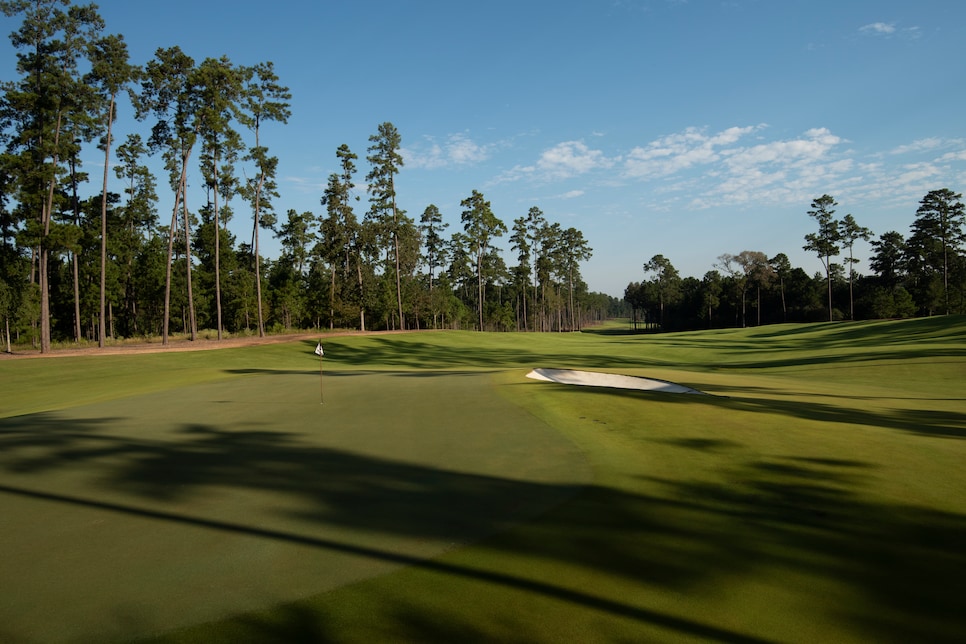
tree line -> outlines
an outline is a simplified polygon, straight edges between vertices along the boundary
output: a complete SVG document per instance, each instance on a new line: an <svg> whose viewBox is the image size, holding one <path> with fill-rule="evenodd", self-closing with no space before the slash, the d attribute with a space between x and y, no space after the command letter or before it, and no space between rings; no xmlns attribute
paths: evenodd
<svg viewBox="0 0 966 644"><path fill-rule="evenodd" d="M803 250L817 254L824 272L810 276L801 268L793 267L784 252L771 257L759 250L722 254L703 278L682 277L667 257L658 254L642 265L646 279L629 283L625 290L625 300L632 308L636 328L674 330L828 320L902 318L966 312L966 215L961 194L946 188L929 191L921 200L907 236L897 231L884 232L876 238L870 229L860 225L851 213L836 219L836 200L827 193L813 200L807 214L816 223L816 231L805 235ZM855 243L860 240L869 241L873 250L869 259L870 274L864 275L856 271Z"/></svg>
<svg viewBox="0 0 966 644"><path fill-rule="evenodd" d="M389 121L379 125L366 152L368 210L357 213L356 155L344 144L335 151L338 164L320 198L321 214L291 210L278 217L277 157L271 154L264 125L289 121L291 95L269 61L249 66L236 65L226 56L196 61L176 46L159 49L144 66L131 63L123 35L109 34L95 4L75 5L68 0L1 0L0 12L23 21L10 38L17 55L17 79L0 85L0 312L6 345L28 342L48 353L53 341L106 341L127 337L182 334L194 340L206 328L214 335L298 328L412 329L435 327L542 331L576 329L588 321L618 314L624 305L619 299L587 292L578 267L593 254L581 231L551 222L535 207L507 228L476 189L461 204L462 230L446 236L442 213L429 204L416 222L397 203L396 180L403 163L400 134ZM174 198L171 204L158 203L157 180L146 163L152 154L161 157ZM124 95L142 131L129 133L116 147L115 121ZM251 212L251 238L240 242L227 228L239 206ZM104 154L103 176L91 177L82 169L81 152L93 146ZM270 233L280 241L282 252L275 261L262 256L261 236ZM508 268L497 241L507 233L518 263ZM107 190L111 170L124 187L121 194ZM189 190L192 173L201 174L200 188Z"/></svg>

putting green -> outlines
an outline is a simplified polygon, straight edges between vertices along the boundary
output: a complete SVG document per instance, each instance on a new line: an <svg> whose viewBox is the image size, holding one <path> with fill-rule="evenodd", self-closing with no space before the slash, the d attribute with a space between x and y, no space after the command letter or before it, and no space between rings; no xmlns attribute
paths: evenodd
<svg viewBox="0 0 966 644"><path fill-rule="evenodd" d="M6 590L0 609L0 640L52 642L137 637L297 599L415 563L507 527L559 503L590 479L590 470L579 450L555 431L495 393L491 374L476 372L350 372L325 374L323 405L318 372L254 372L227 380L57 411L0 419L0 577Z"/></svg>

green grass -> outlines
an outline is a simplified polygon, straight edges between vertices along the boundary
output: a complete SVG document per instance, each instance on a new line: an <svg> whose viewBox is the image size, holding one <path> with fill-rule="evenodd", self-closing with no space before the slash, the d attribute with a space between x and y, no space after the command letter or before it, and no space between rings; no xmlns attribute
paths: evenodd
<svg viewBox="0 0 966 644"><path fill-rule="evenodd" d="M961 606L966 584L966 318L947 317L897 322L795 325L663 335L631 335L619 324L580 334L489 334L446 332L325 339L325 405L319 405L319 372L313 342L191 353L0 361L0 487L1 545L0 578L17 582L0 590L0 639L116 639L174 629L160 641L522 641L958 641L966 628ZM654 377L684 383L713 395L691 396L562 386L524 379L532 367L583 368ZM58 610L60 629L40 630Z"/></svg>

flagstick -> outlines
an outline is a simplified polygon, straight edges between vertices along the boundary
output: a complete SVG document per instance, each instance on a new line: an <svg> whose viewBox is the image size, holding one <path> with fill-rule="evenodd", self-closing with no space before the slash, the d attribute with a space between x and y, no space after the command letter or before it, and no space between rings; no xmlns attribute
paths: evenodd
<svg viewBox="0 0 966 644"><path fill-rule="evenodd" d="M319 350L320 366L320 404L324 404L324 399L323 376L323 358L324 352ZM318 344L321 348L321 339Z"/></svg>

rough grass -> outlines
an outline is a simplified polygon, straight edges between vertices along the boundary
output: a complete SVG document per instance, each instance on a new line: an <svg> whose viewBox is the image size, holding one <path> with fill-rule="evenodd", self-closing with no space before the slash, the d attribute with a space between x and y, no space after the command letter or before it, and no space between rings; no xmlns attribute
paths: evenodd
<svg viewBox="0 0 966 644"><path fill-rule="evenodd" d="M966 319L946 317L898 322L778 326L669 335L629 335L616 326L593 333L550 335L438 333L328 339L325 364L333 405L339 394L370 402L368 426L378 428L382 396L393 402L395 382L406 382L411 394L458 378L484 379L479 396L525 412L530 421L516 427L550 427L587 460L593 478L554 478L551 487L561 493L582 482L579 492L540 515L468 547L457 548L360 581L168 634L162 641L615 641L958 641L966 628L960 601L966 592L966 397ZM52 402L32 392L57 365L59 377L84 389L57 399L66 410L91 395L120 402L134 393L174 391L179 382L258 380L265 372L292 379L319 366L305 364L310 343L208 353L0 363L0 378L24 370L13 391L18 413L41 411ZM574 387L529 381L522 376L532 367L593 369L674 380L714 395L701 397ZM274 464L259 453L275 440L268 432L222 480L224 487L254 493L241 474ZM433 402L454 432L482 414L464 408L470 400L439 391ZM473 458L423 470L426 492L464 477ZM520 476L495 456L483 490L506 488ZM298 497L297 487L308 480L302 468L289 488L282 473L268 478L279 501ZM317 488L313 516L319 530L331 529L322 504L339 500L329 488ZM379 373L390 376L368 395L349 385ZM370 531L384 535L400 531L407 521L399 514ZM466 433L454 435L451 455L473 455ZM203 446L183 435L172 444L187 455ZM389 405L384 415L387 433L403 405ZM486 493L460 499L485 506ZM243 421L243 416L225 421L225 431ZM399 485L412 475L401 471L393 480ZM12 477L8 458L0 476ZM405 440L390 449L404 455ZM157 481L171 482L162 467ZM364 561L377 553L358 552Z"/></svg>

